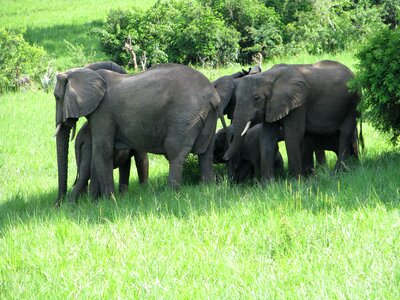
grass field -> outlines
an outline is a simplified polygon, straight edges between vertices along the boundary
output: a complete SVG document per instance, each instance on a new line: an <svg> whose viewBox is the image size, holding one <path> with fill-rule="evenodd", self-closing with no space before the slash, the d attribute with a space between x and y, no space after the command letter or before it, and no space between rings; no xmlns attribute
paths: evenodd
<svg viewBox="0 0 400 300"><path fill-rule="evenodd" d="M150 178L147 186L139 186L134 169L128 194L116 197L116 201L102 199L96 203L83 197L76 206L65 202L59 209L52 208L57 192L57 175L54 130L55 105L52 92L31 91L0 95L0 299L130 298L181 299L400 299L400 149L391 145L387 136L364 123L366 149L358 164L351 165L349 172L334 174L328 169L319 169L315 177L300 181L282 179L265 186L254 184L236 186L228 184L221 167L215 169L222 178L218 184L197 185L196 159L191 158L185 166L183 187L177 191L167 188L168 164L163 156L150 155ZM82 43L87 51L98 48L94 37L88 35L95 22L103 22L109 8L135 4L149 7L153 1L91 1L0 1L0 26L27 27L26 38L42 45L55 57L58 66L68 66L71 56L63 51L63 37L73 43ZM302 55L265 62L264 68L279 62L306 63L324 59L339 60L354 69L355 61L351 52L333 56L325 55L314 57ZM200 69L212 80L222 75L237 71L240 65L216 70ZM69 189L75 178L76 166L71 141L69 164ZM334 165L334 155L329 154L329 168Z"/></svg>

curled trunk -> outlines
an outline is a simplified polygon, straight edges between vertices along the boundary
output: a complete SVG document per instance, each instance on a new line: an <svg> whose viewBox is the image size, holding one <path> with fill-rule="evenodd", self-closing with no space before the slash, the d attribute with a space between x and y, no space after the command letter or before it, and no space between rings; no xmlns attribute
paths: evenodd
<svg viewBox="0 0 400 300"><path fill-rule="evenodd" d="M56 137L57 154L58 176L58 194L57 199L55 204L56 206L60 205L61 201L65 197L67 190L68 165L68 156L69 138L71 127L62 124L60 129Z"/></svg>

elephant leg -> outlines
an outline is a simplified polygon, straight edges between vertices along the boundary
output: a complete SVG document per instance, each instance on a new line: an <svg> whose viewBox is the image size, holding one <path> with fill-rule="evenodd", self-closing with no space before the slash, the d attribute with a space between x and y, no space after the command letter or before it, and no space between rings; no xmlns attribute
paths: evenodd
<svg viewBox="0 0 400 300"><path fill-rule="evenodd" d="M274 174L282 176L284 173L284 165L282 156L279 151L279 148L277 147L275 156L274 169L275 170Z"/></svg>
<svg viewBox="0 0 400 300"><path fill-rule="evenodd" d="M75 203L80 196L87 192L88 180L89 179L79 178L78 179L73 187L69 200L71 201L69 202Z"/></svg>
<svg viewBox="0 0 400 300"><path fill-rule="evenodd" d="M91 164L91 175L89 188L89 192L90 196L94 199L96 199L100 197L100 185L95 166L93 161Z"/></svg>
<svg viewBox="0 0 400 300"><path fill-rule="evenodd" d="M357 128L356 128L353 134L350 150L350 155L353 157L357 160L359 160L359 154L358 137L358 133Z"/></svg>
<svg viewBox="0 0 400 300"><path fill-rule="evenodd" d="M236 183L242 183L246 181L247 179L252 178L254 174L254 170L252 165L250 162L242 160L238 165L233 175L233 181Z"/></svg>
<svg viewBox="0 0 400 300"><path fill-rule="evenodd" d="M326 155L324 150L323 149L315 148L315 154L317 163L322 166L325 166L327 163Z"/></svg>
<svg viewBox="0 0 400 300"><path fill-rule="evenodd" d="M169 170L168 181L168 185L176 189L180 187L182 183L182 178L183 166L186 159L190 152L191 148L188 147L181 150L178 155L174 156L174 158L170 159L169 157Z"/></svg>
<svg viewBox="0 0 400 300"><path fill-rule="evenodd" d="M200 169L201 181L204 183L208 183L215 182L215 176L212 165L213 159L213 155L215 143L215 134L217 119L217 114L215 110L210 110L204 122L204 126L201 130L193 146L192 152L198 154L199 165ZM203 146L208 146L204 151L199 151L199 149L205 147ZM203 143L206 145L201 145Z"/></svg>
<svg viewBox="0 0 400 300"><path fill-rule="evenodd" d="M304 105L297 108L287 115L284 119L284 136L288 159L289 173L292 176L296 177L300 177L303 171L302 167L301 148L305 132L305 116L306 114Z"/></svg>
<svg viewBox="0 0 400 300"><path fill-rule="evenodd" d="M88 145L83 145L82 148L78 149L80 158L77 162L78 166L77 167L77 178L72 190L70 197L70 202L76 202L77 198L83 194L87 192L87 188L90 177L91 161L91 143L89 147L84 147Z"/></svg>
<svg viewBox="0 0 400 300"><path fill-rule="evenodd" d="M314 149L316 153L321 150L315 148L315 146L314 137L306 134L303 139L301 146L302 150L302 166L303 170L302 171L304 175L309 175L313 174L315 169L313 155Z"/></svg>
<svg viewBox="0 0 400 300"><path fill-rule="evenodd" d="M204 183L208 183L215 182L215 175L212 168L212 163L213 155L212 157L213 149L213 144L214 143L210 144L209 149L205 152L207 153L199 154L198 156L200 171L201 177L201 181Z"/></svg>
<svg viewBox="0 0 400 300"><path fill-rule="evenodd" d="M131 160L129 157L125 162L125 163L120 166L119 169L119 193L122 194L128 191L130 172L131 164Z"/></svg>
<svg viewBox="0 0 400 300"><path fill-rule="evenodd" d="M275 123L264 123L262 129L260 141L260 161L261 181L264 182L275 179L274 178L275 169L274 171L274 165L276 146L278 142L279 132L279 125Z"/></svg>
<svg viewBox="0 0 400 300"><path fill-rule="evenodd" d="M100 186L100 190L101 196L108 197L115 193L113 174L113 143L104 142L100 142L93 139L93 145L92 159Z"/></svg>
<svg viewBox="0 0 400 300"><path fill-rule="evenodd" d="M338 158L335 167L336 170L346 169L345 161L350 155L350 151L351 145L356 127L356 123L355 112L350 112L347 116L343 122L340 127L339 145Z"/></svg>
<svg viewBox="0 0 400 300"><path fill-rule="evenodd" d="M148 154L144 152L140 152L134 151L134 154L135 162L137 170L139 182L140 184L144 184L148 182L149 165Z"/></svg>

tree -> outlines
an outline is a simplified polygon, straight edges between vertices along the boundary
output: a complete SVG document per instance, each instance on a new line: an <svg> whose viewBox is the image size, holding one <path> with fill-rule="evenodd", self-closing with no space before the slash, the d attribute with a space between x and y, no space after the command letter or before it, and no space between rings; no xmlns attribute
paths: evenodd
<svg viewBox="0 0 400 300"><path fill-rule="evenodd" d="M358 72L355 80L352 84L353 89L362 89L363 99L363 107L368 118L374 126L383 131L391 133L391 139L394 143L398 142L400 134L400 36L400 28L392 30L387 28L372 36L356 56L359 60L358 66Z"/></svg>

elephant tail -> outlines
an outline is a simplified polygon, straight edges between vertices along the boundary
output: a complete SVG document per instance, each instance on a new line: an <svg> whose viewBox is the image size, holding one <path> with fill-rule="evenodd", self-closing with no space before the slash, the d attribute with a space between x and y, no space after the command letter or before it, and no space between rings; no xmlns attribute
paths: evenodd
<svg viewBox="0 0 400 300"><path fill-rule="evenodd" d="M360 128L358 140L359 140L360 145L362 149L363 152L365 148L364 137L363 139L362 124L362 114L361 112L357 112L359 117Z"/></svg>

